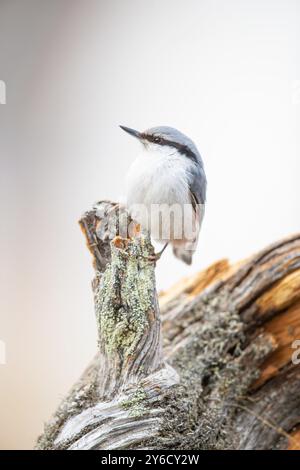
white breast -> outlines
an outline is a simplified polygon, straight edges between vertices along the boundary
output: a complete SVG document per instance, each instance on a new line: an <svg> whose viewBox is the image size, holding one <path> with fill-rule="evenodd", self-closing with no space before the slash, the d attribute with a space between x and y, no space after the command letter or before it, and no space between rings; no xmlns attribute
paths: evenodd
<svg viewBox="0 0 300 470"><path fill-rule="evenodd" d="M160 151L143 150L132 164L127 174L126 182L127 190L127 205L142 203L146 204L158 203L169 203L167 204L177 203L181 204L189 202L188 193L189 186L188 179L193 163L185 157L179 155L177 151L166 146L162 147Z"/></svg>
<svg viewBox="0 0 300 470"><path fill-rule="evenodd" d="M165 146L159 149L152 150L146 149L138 156L129 169L126 180L127 186L127 206L133 217L136 220L141 224L143 228L150 229L152 234L155 239L164 240L172 238L175 227L171 227L168 207L184 206L190 204L189 183L189 175L194 163L187 158L181 155L173 148ZM163 223L166 233L170 233L169 237L158 235L161 230L161 224L153 223L154 217L151 222L151 211L155 210L158 204L162 213ZM179 218L180 210L177 210L177 218L175 214L175 223L182 225L182 218Z"/></svg>

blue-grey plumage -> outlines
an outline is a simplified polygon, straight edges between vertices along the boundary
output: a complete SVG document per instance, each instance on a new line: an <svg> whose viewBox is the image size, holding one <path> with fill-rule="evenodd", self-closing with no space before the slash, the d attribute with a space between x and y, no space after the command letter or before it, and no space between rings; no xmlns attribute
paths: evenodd
<svg viewBox="0 0 300 470"><path fill-rule="evenodd" d="M188 137L176 129L166 126L153 127L143 132L120 126L125 131L136 138L143 144L141 153L131 166L127 176L127 205L134 218L140 222L143 227L150 228L151 234L155 239L165 244L171 242L174 254L186 263L191 264L193 254L196 248L199 232L204 214L204 207L206 200L206 189L207 183L202 159L194 142ZM174 216L174 220L168 224L164 218L157 228L149 215L156 204L162 206L168 214L168 207L177 206L181 207L192 206L190 222L197 226L192 240L184 235L180 237L173 235L179 227L185 225L189 216ZM169 236L157 236L157 233L161 234L162 227L169 230ZM138 206L146 207L148 211L137 213L134 209Z"/></svg>
<svg viewBox="0 0 300 470"><path fill-rule="evenodd" d="M189 182L191 191L195 196L199 204L205 204L206 200L206 192L207 182L202 158L196 146L192 140L184 134L176 129L168 126L161 126L157 127L153 127L146 131L147 134L160 135L169 141L180 145L179 149L186 158L194 159L196 163L190 176Z"/></svg>

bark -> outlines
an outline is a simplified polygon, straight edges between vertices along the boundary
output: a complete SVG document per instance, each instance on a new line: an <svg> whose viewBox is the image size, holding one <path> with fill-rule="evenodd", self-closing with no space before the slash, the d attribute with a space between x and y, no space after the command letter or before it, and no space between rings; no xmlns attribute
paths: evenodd
<svg viewBox="0 0 300 470"><path fill-rule="evenodd" d="M154 252L149 237L126 216L126 211L115 204L105 201L99 203L81 219L80 224L93 257L95 272L93 288L99 337L99 351L91 364L60 406L36 444L41 449L300 449L300 366L294 341L300 338L300 234L295 234L270 246L248 259L234 265L223 259L190 278L181 281L171 289L157 297L155 281L155 267L148 257ZM119 222L120 213L132 231L128 239ZM112 227L117 231L112 239Z"/></svg>

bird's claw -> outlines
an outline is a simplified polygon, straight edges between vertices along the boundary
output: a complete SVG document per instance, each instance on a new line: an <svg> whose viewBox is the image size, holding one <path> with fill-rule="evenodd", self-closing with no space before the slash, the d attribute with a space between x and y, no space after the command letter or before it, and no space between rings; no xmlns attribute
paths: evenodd
<svg viewBox="0 0 300 470"><path fill-rule="evenodd" d="M155 264L161 257L162 253L160 251L159 253L155 253L151 255L146 256L146 258L149 262L153 262Z"/></svg>
<svg viewBox="0 0 300 470"><path fill-rule="evenodd" d="M167 242L162 249L162 250L157 253L153 253L153 254L147 256L146 259L148 259L148 261L153 262L155 264L161 257L163 253L168 245L168 242Z"/></svg>

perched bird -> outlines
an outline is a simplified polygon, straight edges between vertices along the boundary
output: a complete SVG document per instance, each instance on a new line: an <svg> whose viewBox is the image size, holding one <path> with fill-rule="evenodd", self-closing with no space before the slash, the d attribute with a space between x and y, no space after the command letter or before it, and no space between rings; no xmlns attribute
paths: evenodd
<svg viewBox="0 0 300 470"><path fill-rule="evenodd" d="M155 260L159 258L167 245L171 243L174 255L189 265L192 261L192 257L197 245L199 231L204 214L204 207L206 199L206 189L207 183L202 159L193 141L176 129L166 126L156 127L140 132L124 126L120 126L125 132L138 139L141 144L141 151L127 173L127 206L133 218L144 228L148 229L155 240L164 243L163 249L158 253L154 255Z"/></svg>

